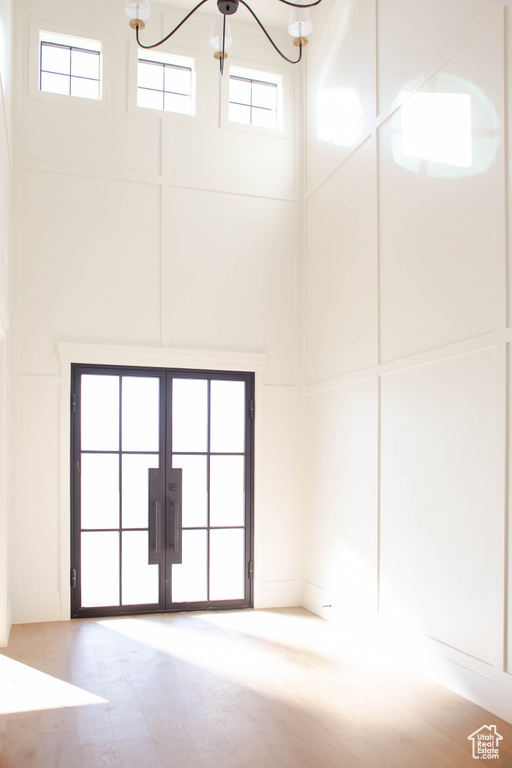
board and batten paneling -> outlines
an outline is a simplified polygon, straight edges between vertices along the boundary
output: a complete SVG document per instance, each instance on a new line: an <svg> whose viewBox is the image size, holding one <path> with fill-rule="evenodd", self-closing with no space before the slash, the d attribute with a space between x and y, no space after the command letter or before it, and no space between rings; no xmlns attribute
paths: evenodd
<svg viewBox="0 0 512 768"><path fill-rule="evenodd" d="M489 0L449 3L378 0L372 8L365 3L366 22L361 24L362 4L341 0L335 3L329 18L344 18L343 34L349 49L366 50L370 27L376 29L376 98L359 137L343 151L339 145L352 116L330 113L330 130L317 130L321 114L313 89L308 92L307 286L306 353L308 363L306 393L309 428L306 527L313 537L306 555L305 604L324 616L347 621L344 596L356 567L350 568L354 529L363 528L368 553L375 544L374 586L378 604L365 613L396 640L416 645L425 670L491 710L512 719L510 665L512 627L506 607L511 569L505 556L507 466L507 389L512 379L505 363L511 332L506 323L507 254L506 227L506 141L511 96L503 62L511 56L502 6ZM361 105L368 101L368 64L355 55L350 60L357 73L339 65L342 45L333 38L326 15L318 30L326 46L309 61L308 83L327 82L333 93L356 87ZM374 402L364 414L348 392L374 387ZM370 495L375 480L368 463L377 454L377 493ZM373 159L367 149L376 142Z"/></svg>
<svg viewBox="0 0 512 768"><path fill-rule="evenodd" d="M293 68L278 59L263 35L255 34L247 23L233 21L233 57L252 69L276 67L285 74L285 131L273 134L222 123L219 67L207 45L212 16L199 12L163 50L196 59L197 109L193 117L137 107L137 48L122 3L48 0L22 0L15 6L17 154L15 200L17 212L15 234L20 243L13 278L14 310L12 427L13 527L11 548L15 555L11 592L16 622L68 618L69 566L69 500L65 491L69 484L68 434L62 427L69 417L63 404L69 401L68 369L59 361L58 346L62 342L108 349L115 358L135 349L129 364L144 365L154 350L189 350L190 367L218 352L234 356L258 353L266 357L265 386L286 388L287 396L280 422L266 420L264 402L258 403L268 446L287 445L295 431L299 358L300 262L297 150L294 123L296 89ZM38 91L38 47L40 30L100 40L103 54L103 100L99 102ZM291 500L297 497L296 454L289 454L283 476L267 461L257 463L256 528L263 539L271 537L274 525L286 547ZM296 601L302 585L299 541L288 549L284 565L277 550L269 548L258 566L257 604L285 605ZM177 22L181 10L154 2L147 38L157 38ZM30 446L30 457L45 456L37 472L27 478L24 462ZM28 572L40 574L39 583L27 583ZM45 547L37 547L43 525ZM32 401L28 412L23 406L26 396ZM263 486L271 513L264 507ZM273 503L274 495L287 503Z"/></svg>

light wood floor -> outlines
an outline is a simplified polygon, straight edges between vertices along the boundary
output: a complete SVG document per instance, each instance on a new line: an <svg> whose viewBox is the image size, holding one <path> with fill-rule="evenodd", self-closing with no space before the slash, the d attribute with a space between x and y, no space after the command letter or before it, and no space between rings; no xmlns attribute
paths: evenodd
<svg viewBox="0 0 512 768"><path fill-rule="evenodd" d="M512 726L430 681L401 672L387 664L348 662L345 652L341 653L337 630L303 609L201 613L20 625L12 628L9 647L0 654L0 768L261 768L458 768L476 765L467 736L485 724L495 724L502 737L499 765L512 767Z"/></svg>

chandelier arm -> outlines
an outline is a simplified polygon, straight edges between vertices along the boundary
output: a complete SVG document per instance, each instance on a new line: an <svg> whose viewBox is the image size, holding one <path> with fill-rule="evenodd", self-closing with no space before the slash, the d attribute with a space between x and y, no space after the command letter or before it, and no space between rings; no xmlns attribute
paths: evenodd
<svg viewBox="0 0 512 768"><path fill-rule="evenodd" d="M294 64L299 63L302 57L303 47L302 43L299 43L299 57L295 60L289 58L281 51L273 40L270 35L265 28L262 23L247 3L243 0L239 0L240 3L247 8L254 18L264 33L271 44L281 57L290 63Z"/></svg>
<svg viewBox="0 0 512 768"><path fill-rule="evenodd" d="M139 37L139 28L137 25L135 29L136 35L136 39L138 44L141 48L148 49L156 48L168 40L198 9L209 0L201 0L182 20L172 31L158 42L150 45L146 45L140 42Z"/></svg>
<svg viewBox="0 0 512 768"><path fill-rule="evenodd" d="M323 1L321 0L315 0L314 2L306 3L306 4L291 2L291 0L278 0L281 2L289 6L295 7L298 8L308 8L313 7L318 5Z"/></svg>

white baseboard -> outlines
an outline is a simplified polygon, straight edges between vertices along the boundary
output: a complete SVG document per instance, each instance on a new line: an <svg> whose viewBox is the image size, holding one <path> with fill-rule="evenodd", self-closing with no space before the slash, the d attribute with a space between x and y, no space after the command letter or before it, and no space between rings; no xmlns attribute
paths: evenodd
<svg viewBox="0 0 512 768"><path fill-rule="evenodd" d="M302 606L308 610L326 620L334 623L338 623L338 615L332 607L332 597L329 592L308 582L305 582L302 600Z"/></svg>
<svg viewBox="0 0 512 768"><path fill-rule="evenodd" d="M421 669L426 675L437 682L508 722L512 724L512 676L505 673L500 674L501 682L490 679L465 667L461 664L445 657L439 656L435 658L430 657Z"/></svg>
<svg viewBox="0 0 512 768"><path fill-rule="evenodd" d="M380 653L389 654L390 663L396 663L397 658L403 659L403 663L508 722L512 723L512 676L491 666L470 658L462 652L422 636L404 635L403 631L394 630L391 624L382 620L376 615L368 617L350 617L326 606L330 605L332 596L325 590L307 582L304 586L302 606L344 630L342 636L347 639L347 646L364 648L370 640L379 643Z"/></svg>
<svg viewBox="0 0 512 768"><path fill-rule="evenodd" d="M302 599L302 589L294 584L293 586L279 586L277 587L263 584L255 586L254 607L258 609L288 607L300 606Z"/></svg>

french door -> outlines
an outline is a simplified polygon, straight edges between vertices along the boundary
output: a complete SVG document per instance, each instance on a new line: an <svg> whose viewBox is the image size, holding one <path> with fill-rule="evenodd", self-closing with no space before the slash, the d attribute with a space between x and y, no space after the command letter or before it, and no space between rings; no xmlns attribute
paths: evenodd
<svg viewBox="0 0 512 768"><path fill-rule="evenodd" d="M72 370L71 501L71 616L78 617L199 609L248 607L252 606L253 452L254 375L243 373L73 365Z"/></svg>

